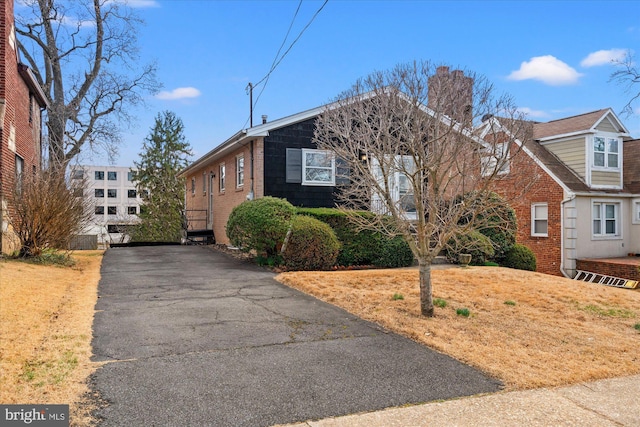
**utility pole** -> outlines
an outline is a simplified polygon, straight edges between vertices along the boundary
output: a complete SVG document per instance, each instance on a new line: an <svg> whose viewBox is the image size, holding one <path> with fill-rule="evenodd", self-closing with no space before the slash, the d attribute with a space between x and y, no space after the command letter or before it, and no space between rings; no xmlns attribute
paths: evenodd
<svg viewBox="0 0 640 427"><path fill-rule="evenodd" d="M247 91L250 96L250 127L253 127L253 86L251 82L249 82L246 88Z"/></svg>

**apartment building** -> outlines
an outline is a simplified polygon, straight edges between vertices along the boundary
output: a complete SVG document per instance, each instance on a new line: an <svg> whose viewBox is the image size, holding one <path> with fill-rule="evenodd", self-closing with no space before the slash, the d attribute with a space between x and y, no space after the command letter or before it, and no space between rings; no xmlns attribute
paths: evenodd
<svg viewBox="0 0 640 427"><path fill-rule="evenodd" d="M71 179L85 179L87 183L84 196L92 199L94 212L93 221L84 234L97 236L99 247L106 247L113 243L125 243L129 241L128 229L139 221L139 215L142 204L142 199L133 180L133 171L130 167L112 166L77 166L71 169Z"/></svg>

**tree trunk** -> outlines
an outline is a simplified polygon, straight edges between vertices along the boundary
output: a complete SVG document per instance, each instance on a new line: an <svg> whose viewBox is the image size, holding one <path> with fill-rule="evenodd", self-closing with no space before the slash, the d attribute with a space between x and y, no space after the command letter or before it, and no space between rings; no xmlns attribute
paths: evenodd
<svg viewBox="0 0 640 427"><path fill-rule="evenodd" d="M432 294L431 271L431 264L429 261L419 260L419 269L420 291L420 301L421 313L423 316L432 317L434 316L434 308Z"/></svg>

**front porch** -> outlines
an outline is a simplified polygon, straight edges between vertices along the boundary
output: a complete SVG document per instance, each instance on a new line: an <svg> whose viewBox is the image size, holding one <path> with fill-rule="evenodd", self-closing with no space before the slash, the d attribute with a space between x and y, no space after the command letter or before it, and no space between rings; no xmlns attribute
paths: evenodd
<svg viewBox="0 0 640 427"><path fill-rule="evenodd" d="M594 258L576 259L576 269L578 270L596 273L604 275L611 276L634 281L640 281L640 256L626 256L628 257L605 258Z"/></svg>

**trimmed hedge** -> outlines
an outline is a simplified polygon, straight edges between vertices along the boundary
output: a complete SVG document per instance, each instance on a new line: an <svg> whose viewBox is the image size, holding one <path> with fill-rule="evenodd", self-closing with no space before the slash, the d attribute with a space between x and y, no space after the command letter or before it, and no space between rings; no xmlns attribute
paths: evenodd
<svg viewBox="0 0 640 427"><path fill-rule="evenodd" d="M338 255L337 264L341 266L366 265L372 265L382 267L401 267L413 265L413 255L407 243L401 238L392 239L377 232L366 230L357 231L355 226L344 212L331 208L297 208L297 214L313 217L327 224L332 228L342 245ZM360 211L356 214L366 217L375 215L372 212ZM398 252L389 256L382 255L394 250Z"/></svg>
<svg viewBox="0 0 640 427"><path fill-rule="evenodd" d="M285 244L283 256L283 262L286 267L291 270L327 270L335 265L340 247L340 243L334 232L329 225L309 216L298 215L294 217L291 223L291 229Z"/></svg>
<svg viewBox="0 0 640 427"><path fill-rule="evenodd" d="M285 199L270 197L265 197L243 202L232 210L226 225L226 233L231 243L245 251L255 250L260 255L265 255L269 257L275 257L285 237L292 219L295 214L295 208Z"/></svg>
<svg viewBox="0 0 640 427"><path fill-rule="evenodd" d="M515 244L506 254L503 264L506 267L517 269L532 271L536 271L537 265L536 257L533 251L526 246L521 244Z"/></svg>
<svg viewBox="0 0 640 427"><path fill-rule="evenodd" d="M388 268L406 267L412 265L414 261L414 256L408 244L400 235L394 238L383 240L378 257L374 260L373 264L379 267Z"/></svg>

